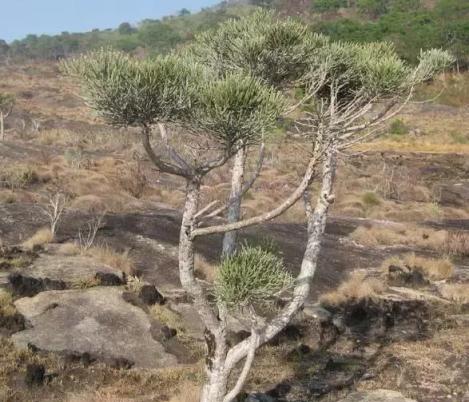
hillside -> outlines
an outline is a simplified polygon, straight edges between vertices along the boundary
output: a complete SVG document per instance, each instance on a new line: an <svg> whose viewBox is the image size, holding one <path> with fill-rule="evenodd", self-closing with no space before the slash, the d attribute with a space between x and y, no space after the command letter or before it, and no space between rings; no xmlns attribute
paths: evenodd
<svg viewBox="0 0 469 402"><path fill-rule="evenodd" d="M54 59L103 47L110 46L128 52L142 54L165 53L188 42L198 33L214 27L221 22L233 17L237 17L250 13L255 6L272 8L285 15L300 17L309 22L312 30L323 33L334 39L360 41L380 41L385 40L393 42L401 56L415 62L421 49L445 47L450 49L458 58L458 67L466 67L468 62L469 46L469 0L437 0L433 1L407 0L311 0L247 0L224 2L217 6L192 15L185 9L181 10L178 15L165 17L161 20L147 19L134 26L124 22L114 29L100 30L96 29L85 33L74 33L64 32L57 36L40 35L28 35L25 39L15 41L8 45L4 41L0 41L0 57L7 58L46 59Z"/></svg>

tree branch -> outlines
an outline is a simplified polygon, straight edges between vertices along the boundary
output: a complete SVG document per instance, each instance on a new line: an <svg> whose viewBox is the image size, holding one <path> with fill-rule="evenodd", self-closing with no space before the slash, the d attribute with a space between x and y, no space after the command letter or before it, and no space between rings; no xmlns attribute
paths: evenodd
<svg viewBox="0 0 469 402"><path fill-rule="evenodd" d="M158 168L161 171L179 176L186 178L191 178L193 177L192 173L180 167L164 161L155 153L151 145L150 140L151 132L151 128L147 126L143 126L141 134L143 146L148 155L150 159Z"/></svg>
<svg viewBox="0 0 469 402"><path fill-rule="evenodd" d="M192 238L195 238L199 236L208 235L218 233L225 233L230 231L237 230L265 222L274 219L282 214L290 208L300 199L312 180L321 155L317 151L311 158L303 178L301 182L295 191L280 205L276 208L270 211L252 218L233 223L195 229L192 233Z"/></svg>

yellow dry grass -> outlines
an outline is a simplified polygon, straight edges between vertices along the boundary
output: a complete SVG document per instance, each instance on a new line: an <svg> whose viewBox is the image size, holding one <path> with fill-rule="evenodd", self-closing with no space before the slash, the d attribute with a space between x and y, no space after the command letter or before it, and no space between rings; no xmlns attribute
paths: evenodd
<svg viewBox="0 0 469 402"><path fill-rule="evenodd" d="M60 245L57 251L58 254L66 256L72 256L80 254L81 250L78 244L74 242L69 242Z"/></svg>
<svg viewBox="0 0 469 402"><path fill-rule="evenodd" d="M392 257L384 261L382 265L383 269L386 273L390 265L398 266L408 270L420 272L425 277L432 280L443 280L451 278L454 273L454 266L448 258L428 258L417 256L414 252L400 257Z"/></svg>
<svg viewBox="0 0 469 402"><path fill-rule="evenodd" d="M16 313L16 309L13 303L13 299L10 293L2 289L0 289L0 316L6 317L10 317L15 315Z"/></svg>
<svg viewBox="0 0 469 402"><path fill-rule="evenodd" d="M107 246L94 246L89 249L86 252L87 255L100 262L128 275L133 275L135 268L134 261L129 254L128 250L121 253L116 251L111 248Z"/></svg>
<svg viewBox="0 0 469 402"><path fill-rule="evenodd" d="M356 271L351 274L348 279L344 282L335 290L324 295L320 299L321 303L330 306L338 306L350 301L373 300L386 289L382 282L376 278L367 278L365 272Z"/></svg>
<svg viewBox="0 0 469 402"><path fill-rule="evenodd" d="M205 259L202 255L196 253L195 258L195 265L196 275L200 278L209 282L213 283L216 277L217 267L216 265L211 263Z"/></svg>
<svg viewBox="0 0 469 402"><path fill-rule="evenodd" d="M469 283L464 283L462 284L446 284L442 286L439 290L441 296L447 299L455 302L459 304L465 304L469 303Z"/></svg>
<svg viewBox="0 0 469 402"><path fill-rule="evenodd" d="M188 381L184 381L178 388L177 392L174 396L170 398L169 402L199 402L201 390L200 385Z"/></svg>
<svg viewBox="0 0 469 402"><path fill-rule="evenodd" d="M358 227L350 236L351 239L365 246L396 245L403 245L426 248L440 251L444 249L447 240L448 232L444 230L434 230L434 229L410 225L407 227L402 226L396 227L384 226Z"/></svg>
<svg viewBox="0 0 469 402"><path fill-rule="evenodd" d="M43 228L38 230L35 234L28 239L22 244L24 248L31 250L38 246L42 246L47 244L53 241L54 237L50 229L48 228Z"/></svg>

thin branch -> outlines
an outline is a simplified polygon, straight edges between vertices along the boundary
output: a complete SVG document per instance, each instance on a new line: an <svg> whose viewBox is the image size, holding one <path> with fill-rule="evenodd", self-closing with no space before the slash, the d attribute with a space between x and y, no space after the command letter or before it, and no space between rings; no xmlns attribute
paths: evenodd
<svg viewBox="0 0 469 402"><path fill-rule="evenodd" d="M311 158L303 178L296 190L276 208L270 211L257 216L230 224L226 224L196 229L192 232L192 237L193 239L199 236L208 235L218 233L224 233L244 228L265 222L274 219L282 214L290 208L300 199L312 180L321 155L316 152Z"/></svg>
<svg viewBox="0 0 469 402"><path fill-rule="evenodd" d="M147 153L151 160L161 171L179 176L186 178L191 178L193 173L179 167L164 161L155 153L151 145L150 140L151 130L149 126L144 126L142 132L142 143Z"/></svg>
<svg viewBox="0 0 469 402"><path fill-rule="evenodd" d="M245 383L250 370L254 359L259 337L256 331L253 329L251 333L249 348L244 366L235 386L225 397L222 402L232 402L241 391Z"/></svg>

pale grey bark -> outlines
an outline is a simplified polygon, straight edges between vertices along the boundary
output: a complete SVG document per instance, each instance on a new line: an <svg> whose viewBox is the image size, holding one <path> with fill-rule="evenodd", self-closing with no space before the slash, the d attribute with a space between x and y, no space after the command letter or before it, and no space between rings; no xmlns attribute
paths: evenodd
<svg viewBox="0 0 469 402"><path fill-rule="evenodd" d="M228 201L227 218L227 223L234 223L239 221L241 217L242 194L244 183L244 177L246 158L246 148L242 147L235 156L232 170L231 193ZM235 252L237 244L238 232L236 231L226 232L223 239L222 255L227 256L231 255Z"/></svg>

